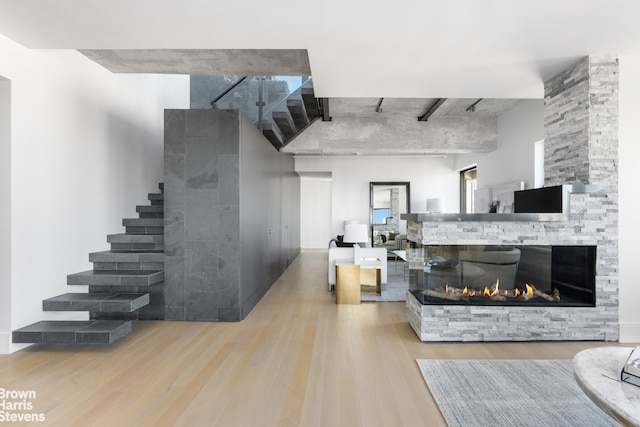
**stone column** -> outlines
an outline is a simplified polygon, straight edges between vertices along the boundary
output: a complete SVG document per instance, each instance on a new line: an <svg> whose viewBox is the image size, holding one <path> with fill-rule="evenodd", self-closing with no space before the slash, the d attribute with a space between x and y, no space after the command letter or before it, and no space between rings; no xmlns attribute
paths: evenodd
<svg viewBox="0 0 640 427"><path fill-rule="evenodd" d="M618 61L616 57L603 55L586 57L571 67L545 83L545 186L565 184L595 184L602 190L610 194L617 194L618 101Z"/></svg>

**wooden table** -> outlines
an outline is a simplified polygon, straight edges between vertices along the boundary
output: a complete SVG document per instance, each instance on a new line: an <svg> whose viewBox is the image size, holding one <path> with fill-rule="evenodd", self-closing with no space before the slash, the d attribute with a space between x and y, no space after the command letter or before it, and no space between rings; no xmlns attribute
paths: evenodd
<svg viewBox="0 0 640 427"><path fill-rule="evenodd" d="M620 373L622 368L633 349L625 347L599 347L581 351L573 358L573 365L575 377L578 383L587 396L609 415L625 426L640 426L640 387L620 381Z"/></svg>

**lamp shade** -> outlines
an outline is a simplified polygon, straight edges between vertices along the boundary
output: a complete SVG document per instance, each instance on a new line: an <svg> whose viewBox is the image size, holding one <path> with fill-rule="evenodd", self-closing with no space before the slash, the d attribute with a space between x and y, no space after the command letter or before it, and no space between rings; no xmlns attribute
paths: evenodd
<svg viewBox="0 0 640 427"><path fill-rule="evenodd" d="M345 224L345 231L343 241L347 243L357 243L366 242L369 240L368 233L368 226L365 224Z"/></svg>
<svg viewBox="0 0 640 427"><path fill-rule="evenodd" d="M426 204L426 208L427 212L435 213L439 213L443 211L444 209L444 200L440 198L428 198Z"/></svg>

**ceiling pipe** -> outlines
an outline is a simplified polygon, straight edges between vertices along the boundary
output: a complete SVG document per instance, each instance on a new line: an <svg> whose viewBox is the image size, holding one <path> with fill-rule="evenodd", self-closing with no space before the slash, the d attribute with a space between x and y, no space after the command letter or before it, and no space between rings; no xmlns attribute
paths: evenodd
<svg viewBox="0 0 640 427"><path fill-rule="evenodd" d="M431 115L433 115L438 108L448 99L446 98L438 98L422 116L418 117L418 121L427 121Z"/></svg>
<svg viewBox="0 0 640 427"><path fill-rule="evenodd" d="M482 101L484 99L480 98L466 109L465 111L470 112L475 112L476 109L476 105Z"/></svg>

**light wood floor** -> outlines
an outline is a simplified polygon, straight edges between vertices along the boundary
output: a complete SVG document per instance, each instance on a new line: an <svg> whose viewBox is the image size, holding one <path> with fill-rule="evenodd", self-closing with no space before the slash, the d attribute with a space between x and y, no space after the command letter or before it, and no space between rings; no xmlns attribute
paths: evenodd
<svg viewBox="0 0 640 427"><path fill-rule="evenodd" d="M327 251L320 250L303 252L243 322L234 323L162 322L137 322L131 335L113 347L84 349L43 346L29 348L11 355L0 355L0 387L9 390L35 390L32 412L45 414L46 422L39 425L70 426L383 426L441 426L445 424L415 363L416 358L485 359L521 358L526 359L571 358L581 349L617 343L569 342L529 343L421 343L405 319L404 302L381 302L356 305L336 305L326 286Z"/></svg>

